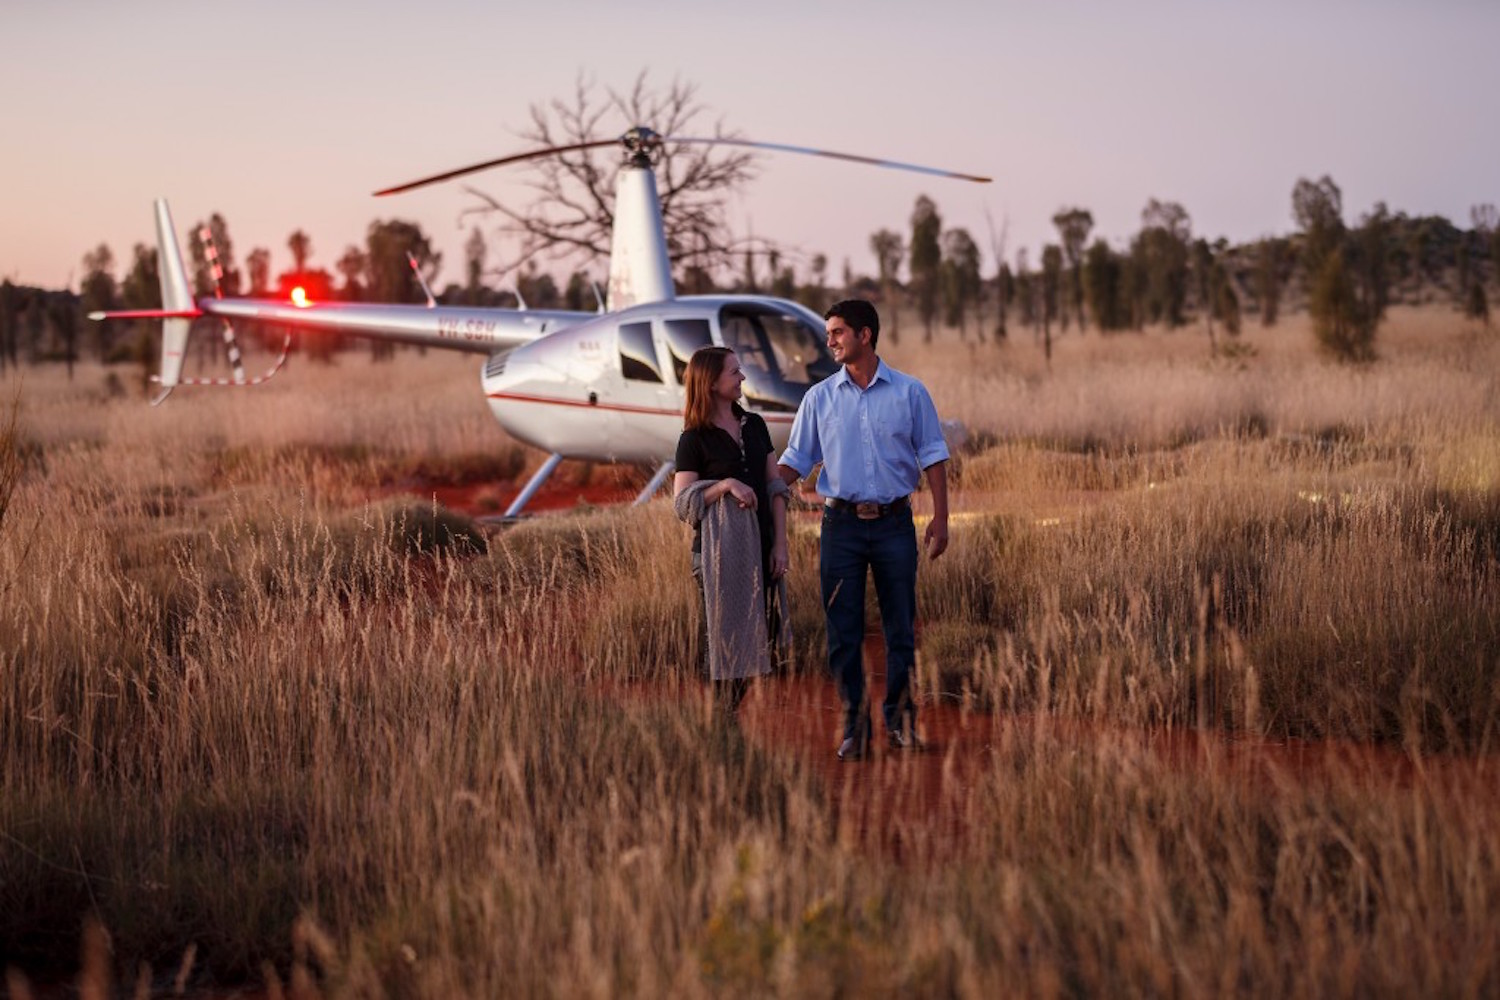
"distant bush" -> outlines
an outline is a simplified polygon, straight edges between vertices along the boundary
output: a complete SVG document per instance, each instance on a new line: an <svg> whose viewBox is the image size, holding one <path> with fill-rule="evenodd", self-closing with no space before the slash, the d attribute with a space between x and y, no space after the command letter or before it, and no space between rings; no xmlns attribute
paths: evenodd
<svg viewBox="0 0 1500 1000"><path fill-rule="evenodd" d="M1349 362L1366 362L1374 359L1374 336L1377 318L1361 301L1356 291L1354 277L1347 267L1343 250L1337 248L1328 254L1317 274L1312 288L1309 306L1314 322L1315 337L1323 351L1338 360Z"/></svg>

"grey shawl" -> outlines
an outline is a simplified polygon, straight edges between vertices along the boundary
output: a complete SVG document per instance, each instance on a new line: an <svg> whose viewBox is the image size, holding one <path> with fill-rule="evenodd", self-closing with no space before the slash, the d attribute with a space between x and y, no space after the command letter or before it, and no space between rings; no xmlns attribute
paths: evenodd
<svg viewBox="0 0 1500 1000"><path fill-rule="evenodd" d="M709 676L714 680L741 679L768 674L771 670L762 579L761 545L756 512L742 508L727 496L714 503L704 503L704 492L718 480L698 480L674 498L674 509L678 518L691 525L701 525L701 565L707 623Z"/></svg>

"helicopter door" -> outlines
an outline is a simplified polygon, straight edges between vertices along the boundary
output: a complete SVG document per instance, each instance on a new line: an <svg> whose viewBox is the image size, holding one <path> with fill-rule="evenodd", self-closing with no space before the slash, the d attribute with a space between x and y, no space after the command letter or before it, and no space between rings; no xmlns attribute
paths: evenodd
<svg viewBox="0 0 1500 1000"><path fill-rule="evenodd" d="M651 320L621 323L618 338L623 391L610 426L613 432L612 443L618 456L631 460L652 460L663 447L655 439L680 430L680 406L661 360L665 353L658 345Z"/></svg>

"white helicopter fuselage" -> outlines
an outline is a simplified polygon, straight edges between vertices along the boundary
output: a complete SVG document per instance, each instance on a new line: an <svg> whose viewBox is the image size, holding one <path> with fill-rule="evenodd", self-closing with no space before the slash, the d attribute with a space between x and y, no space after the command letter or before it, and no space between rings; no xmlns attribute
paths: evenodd
<svg viewBox="0 0 1500 1000"><path fill-rule="evenodd" d="M494 417L513 437L547 451L595 461L656 463L673 454L683 427L685 367L693 352L706 345L735 349L746 377L744 406L764 417L778 451L785 445L797 405L808 387L837 369L826 347L821 317L795 302L755 296L688 296L603 314L491 358L484 368L483 388Z"/></svg>
<svg viewBox="0 0 1500 1000"><path fill-rule="evenodd" d="M159 405L177 385L257 385L278 372L293 341L289 332L280 358L264 376L245 377L231 321L250 320L301 331L305 337L340 334L486 354L481 384L494 417L514 437L550 454L505 513L514 518L565 457L595 461L653 463L657 470L637 500L643 503L666 481L683 424L685 370L693 352L712 344L734 350L745 378L744 403L765 419L777 451L784 447L799 403L809 387L838 370L827 348L823 320L808 308L788 300L755 296L676 296L654 167L666 140L649 128L637 125L615 140L595 140L500 158L377 192L385 196L511 162L619 144L626 155L617 172L606 313L438 306L411 256L413 270L427 297L427 307L227 298L217 292L221 273L216 250L208 254L216 290L214 296L194 296L166 201L158 198L155 207L162 308L92 312L91 319L160 319L162 328ZM204 316L218 319L234 375L230 378L182 377L191 324ZM987 178L821 150L735 139L671 137L676 144L724 144L816 155L981 182Z"/></svg>

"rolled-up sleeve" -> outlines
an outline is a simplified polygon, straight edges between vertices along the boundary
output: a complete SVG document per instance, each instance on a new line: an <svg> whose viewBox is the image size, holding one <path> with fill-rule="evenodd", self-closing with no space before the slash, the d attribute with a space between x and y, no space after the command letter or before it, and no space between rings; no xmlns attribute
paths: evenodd
<svg viewBox="0 0 1500 1000"><path fill-rule="evenodd" d="M950 456L935 406L925 386L914 381L912 386L913 440L919 467L924 470L937 463L948 460Z"/></svg>
<svg viewBox="0 0 1500 1000"><path fill-rule="evenodd" d="M792 468L801 478L805 478L823 457L818 430L818 421L813 393L809 392L804 398L796 413L786 448L778 459L778 464Z"/></svg>

